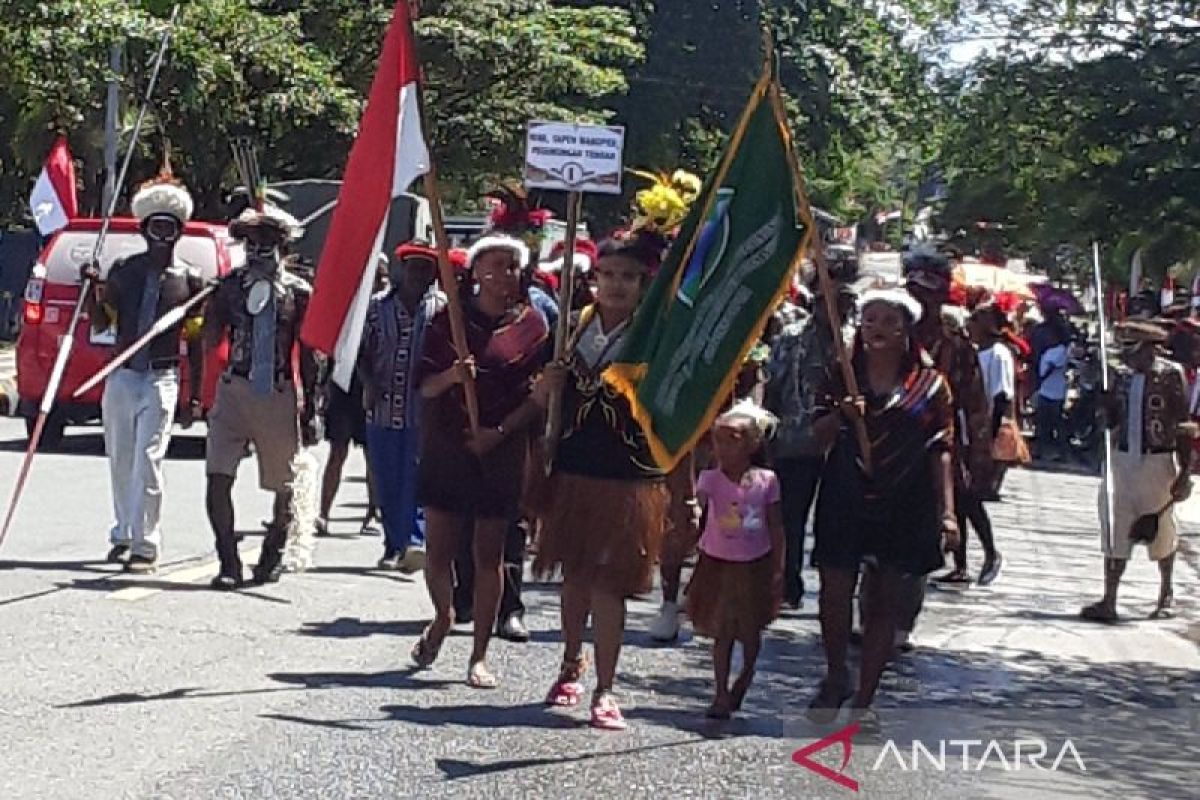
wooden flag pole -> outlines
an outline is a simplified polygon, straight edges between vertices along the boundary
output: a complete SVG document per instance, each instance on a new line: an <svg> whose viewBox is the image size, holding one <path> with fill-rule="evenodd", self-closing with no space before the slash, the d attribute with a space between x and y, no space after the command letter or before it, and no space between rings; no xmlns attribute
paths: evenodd
<svg viewBox="0 0 1200 800"><path fill-rule="evenodd" d="M856 376L847 346L842 336L843 322L837 303L835 287L829 271L808 200L803 191L803 176L787 124L785 110L777 81L773 77L768 92L770 101L783 137L787 145L786 149L789 165L798 194L797 203L809 233L810 255L815 266L831 332L833 345L845 388L851 397L858 397L860 393ZM854 430L860 449L863 470L868 476L874 471L870 440L862 416L855 419Z"/></svg>
<svg viewBox="0 0 1200 800"><path fill-rule="evenodd" d="M452 342L461 362L471 356L467 340L461 297L449 254L450 248L437 178L436 163L431 147L427 144L430 162L424 177L424 186L426 198L429 203L436 247L440 281L447 298L447 309L451 330ZM476 435L480 428L479 408L473 373L462 383L471 434ZM423 87L418 89L418 101L422 128L428 144L431 138L425 107Z"/></svg>
<svg viewBox="0 0 1200 800"><path fill-rule="evenodd" d="M560 289L558 299L559 312L554 349L554 361L561 362L569 356L567 350L571 335L571 312L575 288L575 250L579 217L581 213L582 195L578 192L570 192L568 196L564 245L563 265L560 276ZM547 418L546 437L546 460L547 470L555 455L562 431L562 418L563 396L562 391L557 391L550 399Z"/></svg>

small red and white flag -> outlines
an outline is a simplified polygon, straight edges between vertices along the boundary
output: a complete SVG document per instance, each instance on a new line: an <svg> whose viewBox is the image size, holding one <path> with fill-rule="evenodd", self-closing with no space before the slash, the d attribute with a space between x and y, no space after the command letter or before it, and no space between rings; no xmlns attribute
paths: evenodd
<svg viewBox="0 0 1200 800"><path fill-rule="evenodd" d="M46 160L29 198L30 209L39 232L44 236L48 236L66 226L71 219L77 216L77 202L75 169L66 137L60 134Z"/></svg>
<svg viewBox="0 0 1200 800"><path fill-rule="evenodd" d="M392 200L406 191L412 182L429 170L430 160L422 130L418 94L419 70L408 0L398 0L384 43L379 68L374 78L356 141L351 148L339 196L317 270L314 290L301 333L304 343L335 359L334 381L347 390L356 361L366 314L375 279L377 259L383 245Z"/></svg>

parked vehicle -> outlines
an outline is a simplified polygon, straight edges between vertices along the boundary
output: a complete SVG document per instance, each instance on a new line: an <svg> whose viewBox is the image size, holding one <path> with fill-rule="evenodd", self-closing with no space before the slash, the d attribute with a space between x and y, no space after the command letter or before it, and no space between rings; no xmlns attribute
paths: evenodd
<svg viewBox="0 0 1200 800"><path fill-rule="evenodd" d="M77 219L52 237L40 254L25 289L22 326L17 345L17 377L20 414L26 419L27 431L31 431L63 338L79 295L81 266L92 257L101 225L100 219ZM73 392L111 358L115 341L115 330L94 333L86 313L75 331L75 345L58 393L57 402L43 432L43 444L51 449L60 443L67 424L82 424L99 419L102 384L79 398L72 398ZM199 269L206 281L223 275L244 258L241 245L229 238L226 226L189 221L175 251L176 259ZM144 251L145 243L134 218L114 218L99 259L103 282L115 260ZM215 394L215 384L225 354L218 350L206 366L201 396L205 410L210 407ZM191 396L186 362L181 372L181 404Z"/></svg>

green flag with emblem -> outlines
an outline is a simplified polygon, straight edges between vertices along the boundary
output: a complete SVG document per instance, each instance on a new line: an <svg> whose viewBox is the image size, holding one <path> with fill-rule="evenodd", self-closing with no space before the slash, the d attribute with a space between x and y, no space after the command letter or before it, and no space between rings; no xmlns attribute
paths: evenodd
<svg viewBox="0 0 1200 800"><path fill-rule="evenodd" d="M688 453L729 400L744 359L761 335L765 324L789 285L813 227L778 90L768 69L756 87L716 171L691 210L634 319L619 356L603 375L606 381L629 400L635 416L646 432L657 463L670 470Z"/></svg>

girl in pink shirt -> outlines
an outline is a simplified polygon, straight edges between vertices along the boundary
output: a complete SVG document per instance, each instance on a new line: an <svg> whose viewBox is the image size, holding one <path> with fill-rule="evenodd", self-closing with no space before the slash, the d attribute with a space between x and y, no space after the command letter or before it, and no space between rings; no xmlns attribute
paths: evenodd
<svg viewBox="0 0 1200 800"><path fill-rule="evenodd" d="M688 611L698 634L714 638L713 655L717 692L707 716L724 720L740 708L753 676L763 631L776 617L783 592L784 540L779 483L774 471L753 466L777 420L751 401L743 401L717 419L713 431L713 445L718 467L700 473L695 492L706 516L699 546L701 556L687 591ZM743 645L743 669L731 689L729 682L734 641Z"/></svg>

